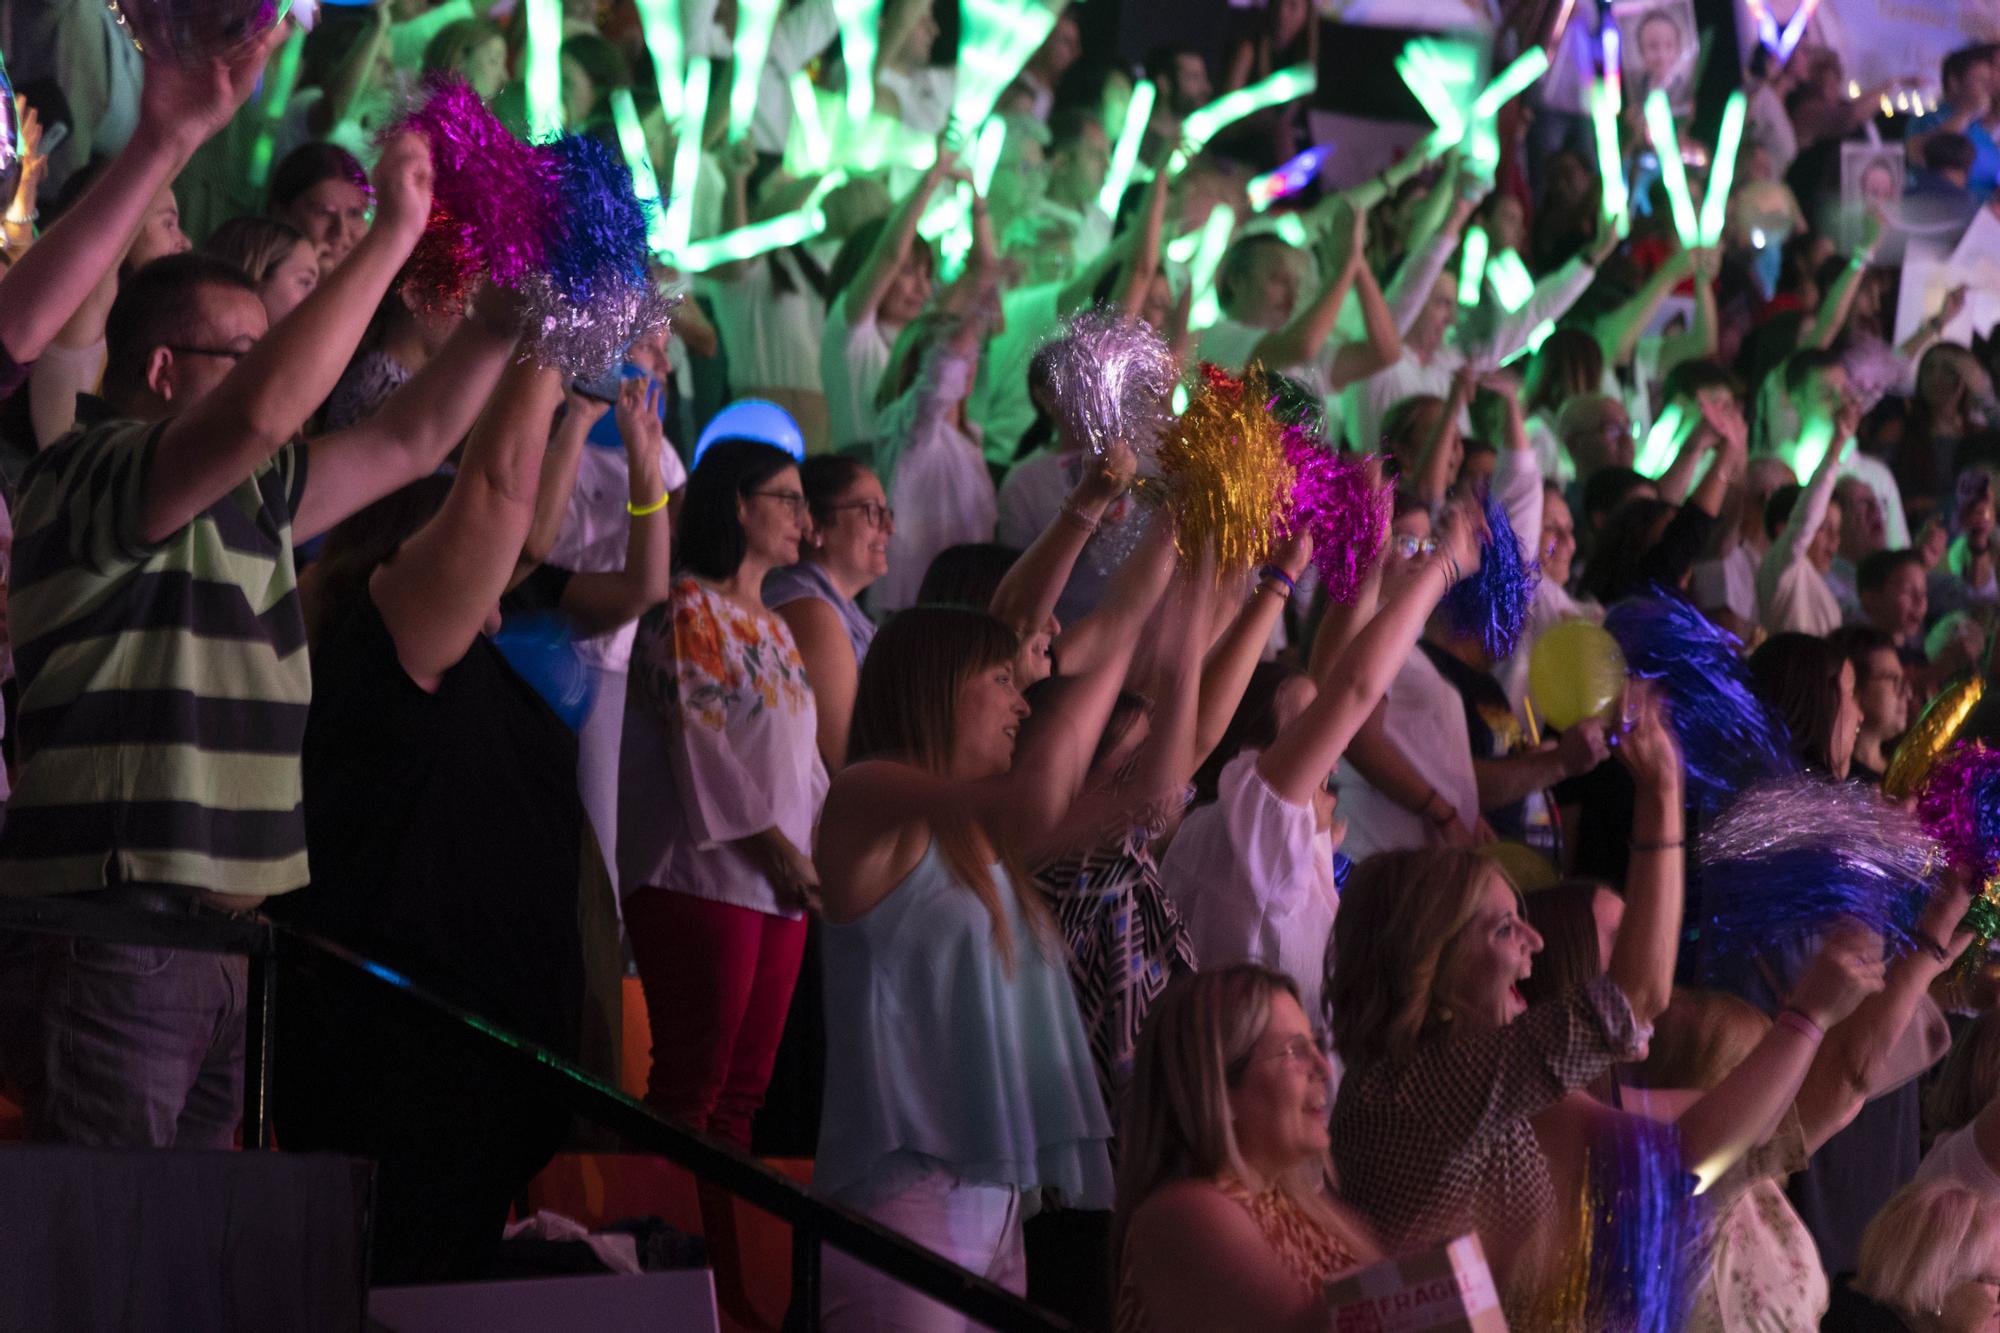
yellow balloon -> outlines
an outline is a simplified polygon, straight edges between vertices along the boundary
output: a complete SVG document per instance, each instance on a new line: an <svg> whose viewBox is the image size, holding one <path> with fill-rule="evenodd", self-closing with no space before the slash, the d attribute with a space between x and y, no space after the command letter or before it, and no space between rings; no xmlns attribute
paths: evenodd
<svg viewBox="0 0 2000 1333"><path fill-rule="evenodd" d="M1559 879L1556 869L1546 857L1520 842L1503 841L1484 845L1478 848L1479 853L1500 868L1517 890L1525 894L1552 887Z"/></svg>
<svg viewBox="0 0 2000 1333"><path fill-rule="evenodd" d="M1899 800L1914 795L1954 740L1983 694L1983 679L1975 675L1946 688L1935 697L1895 750L1883 781L1884 795Z"/></svg>
<svg viewBox="0 0 2000 1333"><path fill-rule="evenodd" d="M1566 729L1587 718L1596 716L1608 721L1626 678L1626 663L1618 644L1610 633L1590 620L1574 619L1553 626L1538 638L1530 653L1528 678L1531 699L1547 725L1558 730Z"/></svg>

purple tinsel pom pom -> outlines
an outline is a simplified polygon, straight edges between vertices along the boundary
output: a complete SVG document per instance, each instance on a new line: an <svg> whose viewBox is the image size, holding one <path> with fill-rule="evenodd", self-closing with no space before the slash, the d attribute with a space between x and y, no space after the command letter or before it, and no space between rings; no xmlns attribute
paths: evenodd
<svg viewBox="0 0 2000 1333"><path fill-rule="evenodd" d="M1526 557L1500 502L1489 492L1482 501L1488 535L1482 546L1480 569L1451 588L1440 606L1449 625L1461 637L1478 637L1487 654L1496 661L1511 656L1524 628L1541 575L1539 563Z"/></svg>
<svg viewBox="0 0 2000 1333"><path fill-rule="evenodd" d="M1807 940L1839 918L1851 918L1898 946L1904 943L1924 903L1941 849L1916 816L1867 787L1799 773L1746 788L1701 836L1695 903L1690 923L1702 969Z"/></svg>
<svg viewBox="0 0 2000 1333"><path fill-rule="evenodd" d="M429 143L434 171L434 221L418 250L442 248L451 258L448 268L436 254L418 262L435 289L427 295L451 299L444 278L454 272L459 280L459 299L482 272L508 288L542 266L547 256L545 222L557 204L556 172L549 156L518 139L496 118L470 86L457 77L435 74L426 78L423 103L381 132L383 141L402 132L416 132ZM456 222L457 228L441 228L441 221Z"/></svg>
<svg viewBox="0 0 2000 1333"><path fill-rule="evenodd" d="M1587 1161L1593 1211L1589 1246L1589 1297L1583 1327L1644 1333L1677 1333L1685 1327L1700 1278L1708 1271L1701 1211L1695 1197L1696 1177L1685 1168L1679 1132L1673 1124L1656 1122L1643 1116L1607 1116L1593 1137Z"/></svg>
<svg viewBox="0 0 2000 1333"><path fill-rule="evenodd" d="M1704 814L1716 813L1746 786L1797 770L1785 724L1755 693L1737 638L1714 624L1678 595L1657 588L1613 605L1603 622L1623 650L1629 674L1655 683L1665 700L1683 754L1689 803Z"/></svg>
<svg viewBox="0 0 2000 1333"><path fill-rule="evenodd" d="M1364 457L1336 454L1306 430L1287 428L1284 439L1285 454L1294 471L1288 518L1294 532L1303 529L1313 538L1312 561L1330 598L1341 604L1351 603L1382 549L1391 518L1393 494L1391 486L1371 481Z"/></svg>
<svg viewBox="0 0 2000 1333"><path fill-rule="evenodd" d="M1169 412L1169 397L1180 376L1180 368L1164 340L1145 322L1107 310L1089 310L1079 313L1037 354L1046 371L1053 412L1066 432L1085 443L1094 455L1102 456L1121 440L1142 453L1154 444Z"/></svg>
<svg viewBox="0 0 2000 1333"><path fill-rule="evenodd" d="M1952 865L1971 872L1982 882L2000 872L2000 753L1978 743L1960 744L1946 753L1925 781L1919 800L1919 812L1925 829L1937 840Z"/></svg>

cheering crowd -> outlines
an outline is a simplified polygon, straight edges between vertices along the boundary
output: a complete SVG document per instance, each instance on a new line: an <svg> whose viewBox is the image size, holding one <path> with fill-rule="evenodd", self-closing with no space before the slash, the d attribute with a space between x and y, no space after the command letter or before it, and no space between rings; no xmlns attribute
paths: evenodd
<svg viewBox="0 0 2000 1333"><path fill-rule="evenodd" d="M636 968L651 1025L650 1106L736 1147L813 1158L813 1190L1085 1325L1121 1331L1324 1328L1331 1278L1477 1235L1513 1329L2000 1329L2000 1017L1974 904L1992 867L1934 860L1895 925L1777 903L1790 933L1720 948L1699 856L1718 820L1708 699L1647 668L1625 627L1644 615L1681 625L1776 739L1767 758L1862 821L1916 818L1906 755L2000 734L1980 687L1995 668L2000 411L1985 343L1962 345L1963 286L1896 337L1898 224L1999 208L2000 47L1956 51L1939 70L1943 106L1906 129L1907 193L1843 213L1839 149L1871 112L1824 44L1742 60L1748 114L1719 239L1685 244L1642 116L1617 122L1632 206L1608 209L1589 122L1530 88L1498 114L1499 164L1433 136L1371 179L1270 193L1267 173L1312 145L1305 103L1270 104L1209 134L1206 110L1344 40L1299 0L1240 11L1225 49L1161 46L1136 68L1086 52L1077 18L1059 13L977 126L955 120L967 66L934 0L886 0L871 72L850 67L833 0L797 0L776 17L746 127L733 121L729 77L676 121L641 4L562 4L559 128L644 160L708 262L649 275L681 301L594 375L540 351L531 298L497 277L441 299L425 257L457 161L402 119L423 88L457 87L525 137L530 6L403 0L321 7L286 99L269 91L289 21L218 52L140 51L99 0L0 0L17 180L0 272L1 893L173 916L258 914L351 949L561 1056L604 1069L620 975ZM430 1040L369 977L286 976L274 1064L277 1142L376 1161L375 1281L474 1279L569 1126L481 1055ZM226 955L0 930L0 1085L33 1142L227 1149L242 1120L246 963ZM1288 441L1365 496L1337 514L1228 530L1187 497L1201 467L1238 490L1248 431L1278 416ZM838 1329L964 1329L964 1318L829 1249L823 1317ZM916 146L838 165L799 150L810 121L860 78ZM1142 353L1172 366L1146 412L1106 412L1098 381ZM686 22L687 53L730 69L741 5ZM811 234L773 249L733 245L758 224L807 215ZM1493 34L1496 51L1554 41L1525 14ZM1529 284L1505 301L1473 238ZM1691 157L1696 197L1724 166Z"/></svg>

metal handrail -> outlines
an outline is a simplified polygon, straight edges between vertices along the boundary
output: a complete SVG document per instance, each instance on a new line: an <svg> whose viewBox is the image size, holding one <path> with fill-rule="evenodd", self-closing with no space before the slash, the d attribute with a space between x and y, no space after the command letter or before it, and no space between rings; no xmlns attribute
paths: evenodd
<svg viewBox="0 0 2000 1333"><path fill-rule="evenodd" d="M792 1228L792 1303L785 1328L815 1331L819 1326L820 1246L830 1244L903 1284L989 1327L1009 1333L1076 1333L1074 1325L849 1209L827 1201L727 1144L672 1121L550 1051L507 1030L401 974L336 943L263 917L171 916L127 910L65 896L25 899L0 897L0 928L92 938L124 943L247 955L251 966L245 1088L245 1140L268 1145L268 1115L276 964L371 977L464 1038L501 1053L525 1085L577 1115L620 1134L639 1151L658 1156L787 1223Z"/></svg>

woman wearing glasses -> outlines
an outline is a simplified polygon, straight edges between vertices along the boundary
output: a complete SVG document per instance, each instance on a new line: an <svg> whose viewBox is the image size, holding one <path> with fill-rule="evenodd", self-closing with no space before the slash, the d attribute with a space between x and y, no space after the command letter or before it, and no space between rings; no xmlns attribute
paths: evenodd
<svg viewBox="0 0 2000 1333"><path fill-rule="evenodd" d="M633 650L621 766L618 855L626 925L649 1007L653 1054L647 1100L665 1113L747 1149L752 1117L765 1095L806 939L805 910L817 904L818 878L809 856L812 832L828 782L818 751L815 697L792 632L760 599L766 574L797 561L807 516L799 472L789 455L769 445L733 439L713 445L689 478L676 553L678 570L669 599L642 619Z"/></svg>
<svg viewBox="0 0 2000 1333"><path fill-rule="evenodd" d="M876 628L857 604L862 592L888 571L888 547L896 525L881 482L866 465L848 456L822 455L808 459L798 470L812 522L796 563L774 570L763 585L763 602L789 625L798 646L815 699L820 754L830 772L844 764L859 670Z"/></svg>
<svg viewBox="0 0 2000 1333"><path fill-rule="evenodd" d="M1119 1274L1118 1333L1164 1333L1178 1329L1323 1329L1329 1320L1322 1290L1329 1278L1382 1257L1367 1227L1338 1201L1331 1186L1328 1127L1330 1071L1292 977L1261 966L1243 964L1195 974L1169 988L1153 1010L1141 1040L1125 1119L1113 1234Z"/></svg>

